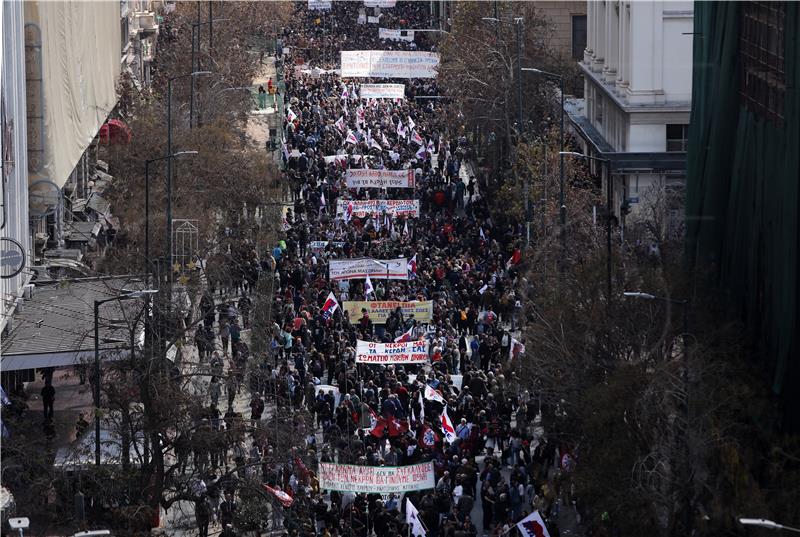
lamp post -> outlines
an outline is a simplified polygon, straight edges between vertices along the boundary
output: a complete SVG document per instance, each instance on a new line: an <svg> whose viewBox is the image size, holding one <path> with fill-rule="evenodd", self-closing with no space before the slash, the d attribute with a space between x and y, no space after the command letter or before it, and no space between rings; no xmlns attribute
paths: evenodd
<svg viewBox="0 0 800 537"><path fill-rule="evenodd" d="M800 528L791 527L766 519L744 518L739 518L738 522L745 526L753 526L776 530L782 530L784 531L800 533Z"/></svg>
<svg viewBox="0 0 800 537"><path fill-rule="evenodd" d="M213 23L228 20L227 18L221 18L219 19L211 19L206 22L197 22L192 24L191 49L191 67L192 71L196 71L198 67L195 65L196 61L196 48L199 48L199 42L200 38L199 31L200 26L210 25L213 33ZM190 107L189 128L193 129L194 104L195 84L195 80L193 76L190 97ZM210 48L213 47L213 37L210 32ZM197 9L198 11L198 21L199 19L200 2L198 1ZM197 32L197 47L195 47L195 35Z"/></svg>
<svg viewBox="0 0 800 537"><path fill-rule="evenodd" d="M565 194L564 155L564 112L565 99L564 82L564 76L549 72L536 68L522 68L522 71L533 72L544 76L552 80L557 80L560 93L560 106L559 155L560 159L559 208L561 231L562 254L563 256L566 249L566 217Z"/></svg>
<svg viewBox="0 0 800 537"><path fill-rule="evenodd" d="M172 259L171 252L171 231L172 209L172 158L166 158L167 162L167 186L166 215L166 258L168 267L168 282L171 282ZM171 115L172 105L172 86L174 81L188 77L193 77L203 75L210 75L211 71L195 71L174 77L168 78L167 113L167 140L166 157L173 155L172 144L172 119ZM171 296L167 296L168 300L171 300Z"/></svg>
<svg viewBox="0 0 800 537"><path fill-rule="evenodd" d="M184 155L196 155L199 151L179 151L173 154L146 160L145 163L145 248L144 256L145 258L145 271L149 284L150 270L150 253L149 230L149 210L150 206L149 185L149 170L150 164L156 162Z"/></svg>
<svg viewBox="0 0 800 537"><path fill-rule="evenodd" d="M106 299L94 301L94 393L95 415L95 463L98 467L101 463L100 434L100 417L99 413L100 405L100 373L99 332L99 309L101 305L109 302L126 300L138 298L159 292L157 290L147 289L148 290L128 291L123 290L122 294Z"/></svg>
<svg viewBox="0 0 800 537"><path fill-rule="evenodd" d="M597 161L606 167L607 177L607 209L606 236L607 258L607 293L609 305L612 299L612 268L611 255L612 251L611 244L611 225L612 203L612 181L610 160L605 158L591 156L576 152L566 151L560 151L559 154L563 160L564 155L580 158ZM562 205L562 210L566 212L566 207Z"/></svg>
<svg viewBox="0 0 800 537"><path fill-rule="evenodd" d="M518 138L521 138L523 123L523 108L522 89L521 70L522 33L524 22L524 18L520 17L516 17L511 21L500 19L496 17L482 17L481 20L491 22L513 25L516 27L517 55L516 70L515 76L517 80L518 116Z"/></svg>
<svg viewBox="0 0 800 537"><path fill-rule="evenodd" d="M691 421L690 405L691 389L689 374L690 365L688 343L688 301L684 299L675 299L668 297L662 297L639 291L625 291L622 296L653 301L658 301L668 304L676 304L682 307L682 315L683 379L686 398L683 411L687 429L684 433L684 449L683 458L686 465L690 464L691 459L689 433L689 425ZM692 507L691 502L693 483L693 473L687 469L685 479L687 480L686 485L689 490L685 493L683 512L686 526L685 531L688 535L692 533ZM762 519L738 519L744 524L754 521L767 523L772 521L766 521ZM765 526L775 529L780 529L773 526Z"/></svg>

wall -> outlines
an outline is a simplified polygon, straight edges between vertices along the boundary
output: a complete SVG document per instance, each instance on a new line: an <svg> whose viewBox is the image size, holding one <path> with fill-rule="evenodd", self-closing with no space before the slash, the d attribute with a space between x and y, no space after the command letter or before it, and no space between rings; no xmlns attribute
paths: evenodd
<svg viewBox="0 0 800 537"><path fill-rule="evenodd" d="M586 1L548 1L534 0L533 4L537 13L542 16L547 18L552 24L552 38L550 44L554 51L560 54L565 58L572 58L572 15L586 15Z"/></svg>
<svg viewBox="0 0 800 537"><path fill-rule="evenodd" d="M40 157L40 165L34 162L30 170L30 181L45 177L62 187L83 153L97 133L116 103L116 85L120 72L121 45L120 3L115 1L93 2L71 1L25 1L25 22L35 24L41 32L41 70L43 77L40 100L36 85L29 84L28 89L33 115L39 112L39 102L43 103L43 126L37 121L29 122L29 140L42 140L43 153ZM29 37L36 34L31 26L28 30Z"/></svg>
<svg viewBox="0 0 800 537"><path fill-rule="evenodd" d="M2 68L0 72L0 92L4 106L4 115L1 136L3 136L4 211L5 225L0 231L0 235L14 239L24 246L26 253L26 264L30 266L31 252L31 239L28 217L28 192L25 74L23 3L15 1L3 0L0 4L0 18L2 18ZM0 288L2 292L2 322L0 329L5 326L7 317L14 305L15 299L20 296L23 286L30 280L30 275L26 270L13 278L0 280Z"/></svg>

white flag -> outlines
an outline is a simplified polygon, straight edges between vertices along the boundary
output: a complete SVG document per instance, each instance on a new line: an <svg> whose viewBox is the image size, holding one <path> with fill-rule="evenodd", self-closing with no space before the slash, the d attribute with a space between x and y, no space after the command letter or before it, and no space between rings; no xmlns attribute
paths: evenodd
<svg viewBox="0 0 800 537"><path fill-rule="evenodd" d="M406 522L409 526L410 534L415 537L426 537L426 532L424 526L420 520L418 511L408 498L406 498Z"/></svg>
<svg viewBox="0 0 800 537"><path fill-rule="evenodd" d="M371 293L374 295L374 288L371 282L369 275L367 275L365 283L365 300L368 300L368 298Z"/></svg>
<svg viewBox="0 0 800 537"><path fill-rule="evenodd" d="M424 397L427 399L438 402L444 405L446 404L446 402L442 395L437 391L432 388L426 384L425 386Z"/></svg>
<svg viewBox="0 0 800 537"><path fill-rule="evenodd" d="M516 524L522 537L550 537L549 533L541 516L538 511L535 511Z"/></svg>
<svg viewBox="0 0 800 537"><path fill-rule="evenodd" d="M424 402L422 394L421 390L419 396L420 414L418 423L423 423L424 421L424 414L425 416L424 409Z"/></svg>
<svg viewBox="0 0 800 537"><path fill-rule="evenodd" d="M409 115L408 118L408 126L411 130L415 129L416 124L415 123Z"/></svg>

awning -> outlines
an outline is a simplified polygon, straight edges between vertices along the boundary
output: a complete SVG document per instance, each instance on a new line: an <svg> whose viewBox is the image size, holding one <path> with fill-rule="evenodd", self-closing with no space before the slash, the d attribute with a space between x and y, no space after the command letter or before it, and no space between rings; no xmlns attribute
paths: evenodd
<svg viewBox="0 0 800 537"><path fill-rule="evenodd" d="M113 277L109 278L82 278L71 280L63 280L50 284L36 285L30 299L25 299L11 318L12 328L7 336L2 339L2 358L0 362L0 370L9 371L74 365L94 358L94 301L107 299L119 295L122 289L142 289L143 283L138 277ZM103 305L100 312L100 351L103 360L125 359L129 354L131 336L130 327L144 303L140 300L129 300L124 302L113 301ZM111 320L125 320L128 324L119 325ZM140 327L134 326L136 333L141 332Z"/></svg>
<svg viewBox="0 0 800 537"><path fill-rule="evenodd" d="M112 119L101 126L98 136L100 144L106 144L129 143L132 138L132 131L124 122L118 119Z"/></svg>
<svg viewBox="0 0 800 537"><path fill-rule="evenodd" d="M101 222L80 222L77 221L65 224L65 240L71 242L84 242L88 243L93 241L98 235L101 229Z"/></svg>
<svg viewBox="0 0 800 537"><path fill-rule="evenodd" d="M110 211L110 203L97 192L92 192L87 201L86 208L95 211L99 215L103 216L107 215Z"/></svg>

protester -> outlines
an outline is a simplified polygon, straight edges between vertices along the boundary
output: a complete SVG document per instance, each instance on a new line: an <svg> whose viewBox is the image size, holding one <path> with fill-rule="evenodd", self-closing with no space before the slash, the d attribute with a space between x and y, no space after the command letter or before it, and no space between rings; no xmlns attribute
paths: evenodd
<svg viewBox="0 0 800 537"><path fill-rule="evenodd" d="M306 409L318 431L307 431L301 419L293 424L306 439L306 452L285 449L271 433L255 434L249 451L243 438L231 438L232 453L240 478L259 468L265 489L275 500L275 517L293 535L405 535L410 525L421 524L430 536L477 535L476 523L486 532L501 533L535 508L548 515L554 498L547 486L555 445L545 449L530 386L522 398L519 380L512 374L521 344L511 330L523 321L518 291L521 226L497 224L468 164L471 148L463 132L445 127L445 112L438 100L419 98L439 95L435 78L343 79L332 70L339 68L340 50L434 50L427 35L418 31L412 41L379 39L377 25L358 21L371 9L358 2L336 2L324 13L298 4L293 24L286 28L281 39L289 51L284 66L283 177L293 203L282 220L282 236L265 260L252 262L273 275L272 327L261 327L271 339L268 354L255 357L260 366L252 378L251 420L268 421L274 412L291 416L295 409ZM396 467L432 463L435 485L400 498L319 489L320 463ZM357 363L359 342L376 345L404 342L424 348L424 363ZM414 188L347 188L346 169L405 171ZM399 2L379 11L381 28L425 28L429 23L423 3ZM371 258L381 268L351 279L331 278L332 262ZM394 200L420 205L405 214L351 210L357 201ZM404 84L405 99L361 99L362 83ZM221 316L218 332L225 353L230 339L235 359L240 329L235 316ZM243 361L233 361L225 381L229 405L225 428L232 431L233 401L240 387L233 372ZM222 527L233 523L238 503L228 493L219 510ZM250 299L243 295L238 305L245 329L250 327ZM350 301L377 300L389 307L384 314ZM406 259L393 276L385 260ZM216 351L210 358L213 375L222 376ZM413 301L427 312L401 305ZM548 499L534 506L533 497Z"/></svg>

